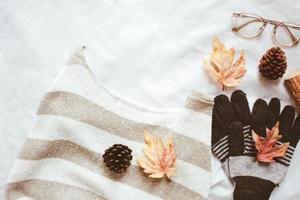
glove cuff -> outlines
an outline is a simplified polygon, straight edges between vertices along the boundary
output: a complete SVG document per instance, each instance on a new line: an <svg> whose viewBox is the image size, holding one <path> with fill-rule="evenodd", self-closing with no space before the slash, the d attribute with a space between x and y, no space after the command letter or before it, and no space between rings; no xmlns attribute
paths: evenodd
<svg viewBox="0 0 300 200"><path fill-rule="evenodd" d="M234 179L236 184L234 192L234 200L268 200L271 194L271 193L276 186L276 184L270 181L262 179L257 177L247 176L241 176L239 177L234 177Z"/></svg>

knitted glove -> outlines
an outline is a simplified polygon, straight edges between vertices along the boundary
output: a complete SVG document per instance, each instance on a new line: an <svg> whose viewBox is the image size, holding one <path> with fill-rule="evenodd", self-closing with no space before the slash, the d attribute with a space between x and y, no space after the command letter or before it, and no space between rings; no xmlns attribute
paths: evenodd
<svg viewBox="0 0 300 200"><path fill-rule="evenodd" d="M276 123L277 122L279 121L280 107L280 100L277 98L272 98L268 105L264 100L260 99L256 100L253 107L252 114L252 123L251 127L256 133L260 133L263 136L267 135L266 134L266 128L272 129ZM245 154L249 156L256 156L257 152L254 141L253 142L251 130L250 132L249 130L248 132L244 134L245 144Z"/></svg>
<svg viewBox="0 0 300 200"><path fill-rule="evenodd" d="M248 136L249 134L243 135L243 124L239 122L236 122L231 125L231 129L229 135L229 172L236 184L234 192L234 200L268 200L274 188L282 181L286 174L290 161L292 158L294 150L300 137L300 117L298 116L294 123L295 112L292 106L286 106L280 114L280 103L278 99L272 99L269 105L263 100L259 99L255 104L253 109L252 116L253 117L252 126L256 133L263 137L267 136L266 135L265 127L272 128L279 119L280 129L280 134L283 136L278 143L279 144L285 142L290 142L290 147L283 158L276 158L274 163L264 163L257 161L255 157L257 152L255 148L253 139Z"/></svg>
<svg viewBox="0 0 300 200"><path fill-rule="evenodd" d="M280 102L278 98L273 98L270 102L268 107L265 101L261 99L257 100L254 106L252 114L253 116L253 127L254 131L264 137L266 133L265 131L265 127L269 128L269 129L273 128L275 124L279 121L279 132L283 137L277 143L277 145L281 145L281 144L286 142L290 142L290 145L286 153L286 156L282 158L276 158L275 161L284 165L289 166L292 157L296 146L300 136L300 132L297 133L297 130L300 130L298 127L300 122L300 115L295 120L295 109L291 106L285 106L280 114Z"/></svg>
<svg viewBox="0 0 300 200"><path fill-rule="evenodd" d="M232 93L231 99L231 103L225 95L219 95L215 98L214 103L212 118L212 151L214 154L221 162L224 170L227 175L230 176L228 169L228 163L229 151L228 138L233 122L237 121L241 122L246 133L250 132L251 115L245 93L239 90Z"/></svg>

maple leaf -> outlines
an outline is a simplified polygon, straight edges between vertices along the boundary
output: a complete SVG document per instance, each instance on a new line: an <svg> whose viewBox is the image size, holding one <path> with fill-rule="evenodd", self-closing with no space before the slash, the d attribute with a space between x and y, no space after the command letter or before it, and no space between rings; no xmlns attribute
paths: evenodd
<svg viewBox="0 0 300 200"><path fill-rule="evenodd" d="M284 157L287 150L289 146L289 143L284 143L278 146L276 146L276 142L283 137L279 134L279 122L277 122L275 126L270 130L266 127L266 138L262 137L258 135L253 131L252 130L252 135L253 139L255 142L255 146L258 152L256 156L256 158L258 161L270 163L270 162L274 162L273 158L276 157Z"/></svg>
<svg viewBox="0 0 300 200"><path fill-rule="evenodd" d="M174 149L174 145L172 140L170 137L167 142L164 143L161 138L156 137L149 134L148 131L144 130L144 136L145 142L147 145L144 150L145 157L142 157L138 159L138 164L143 168L145 173L149 174L148 176L152 178L162 178L165 176L169 178L174 175L175 175L176 171L176 157Z"/></svg>
<svg viewBox="0 0 300 200"><path fill-rule="evenodd" d="M211 54L210 61L204 60L204 65L205 67L209 72L222 86L222 90L225 90L226 87L233 87L238 85L241 83L240 78L244 76L247 70L246 71L245 64L245 56L243 50L241 53L240 57L234 62L235 55L235 51L234 48L229 48L231 49L227 50L224 44L220 42L218 38L214 38L213 41L213 51Z"/></svg>

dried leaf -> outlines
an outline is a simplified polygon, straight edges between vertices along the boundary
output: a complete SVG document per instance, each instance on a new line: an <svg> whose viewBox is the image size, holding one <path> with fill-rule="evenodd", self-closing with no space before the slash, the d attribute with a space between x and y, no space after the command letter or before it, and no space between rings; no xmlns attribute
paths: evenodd
<svg viewBox="0 0 300 200"><path fill-rule="evenodd" d="M245 63L245 56L243 50L241 53L240 57L234 62L235 55L235 51L234 48L227 50L224 44L219 41L218 38L214 38L213 43L213 51L210 58L210 61L204 60L204 65L205 67L210 73L222 86L222 90L225 90L226 87L232 87L236 86L240 84L240 78L244 76L246 72Z"/></svg>
<svg viewBox="0 0 300 200"><path fill-rule="evenodd" d="M149 177L154 178L162 178L165 176L169 178L174 175L175 175L176 171L176 156L174 150L174 145L172 140L170 137L166 143L163 142L162 139L151 135L145 130L144 131L144 136L145 142L147 145L144 150L144 152L145 156L143 157L138 159L138 164L143 168L145 173L149 174Z"/></svg>
<svg viewBox="0 0 300 200"><path fill-rule="evenodd" d="M270 163L270 162L274 162L273 158L278 157L284 157L287 150L289 146L289 143L284 143L278 146L276 146L276 142L283 137L279 134L279 122L277 122L275 126L270 131L267 127L266 132L266 138L262 137L258 135L253 131L252 130L252 135L253 139L255 142L255 146L258 152L256 158L258 161Z"/></svg>

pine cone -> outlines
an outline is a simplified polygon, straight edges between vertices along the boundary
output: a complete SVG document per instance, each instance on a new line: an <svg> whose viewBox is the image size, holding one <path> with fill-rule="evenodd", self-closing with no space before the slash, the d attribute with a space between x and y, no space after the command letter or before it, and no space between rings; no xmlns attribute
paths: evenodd
<svg viewBox="0 0 300 200"><path fill-rule="evenodd" d="M130 166L130 162L132 159L132 157L131 152L133 151L126 146L121 144L114 144L114 145L107 149L104 154L103 156L104 162L108 168L116 173L122 173L126 171L126 169Z"/></svg>
<svg viewBox="0 0 300 200"><path fill-rule="evenodd" d="M277 47L274 47L270 49L261 57L259 68L260 74L261 72L263 76L271 80L275 80L282 77L283 75L286 71L287 67L287 63L285 53L281 48Z"/></svg>

